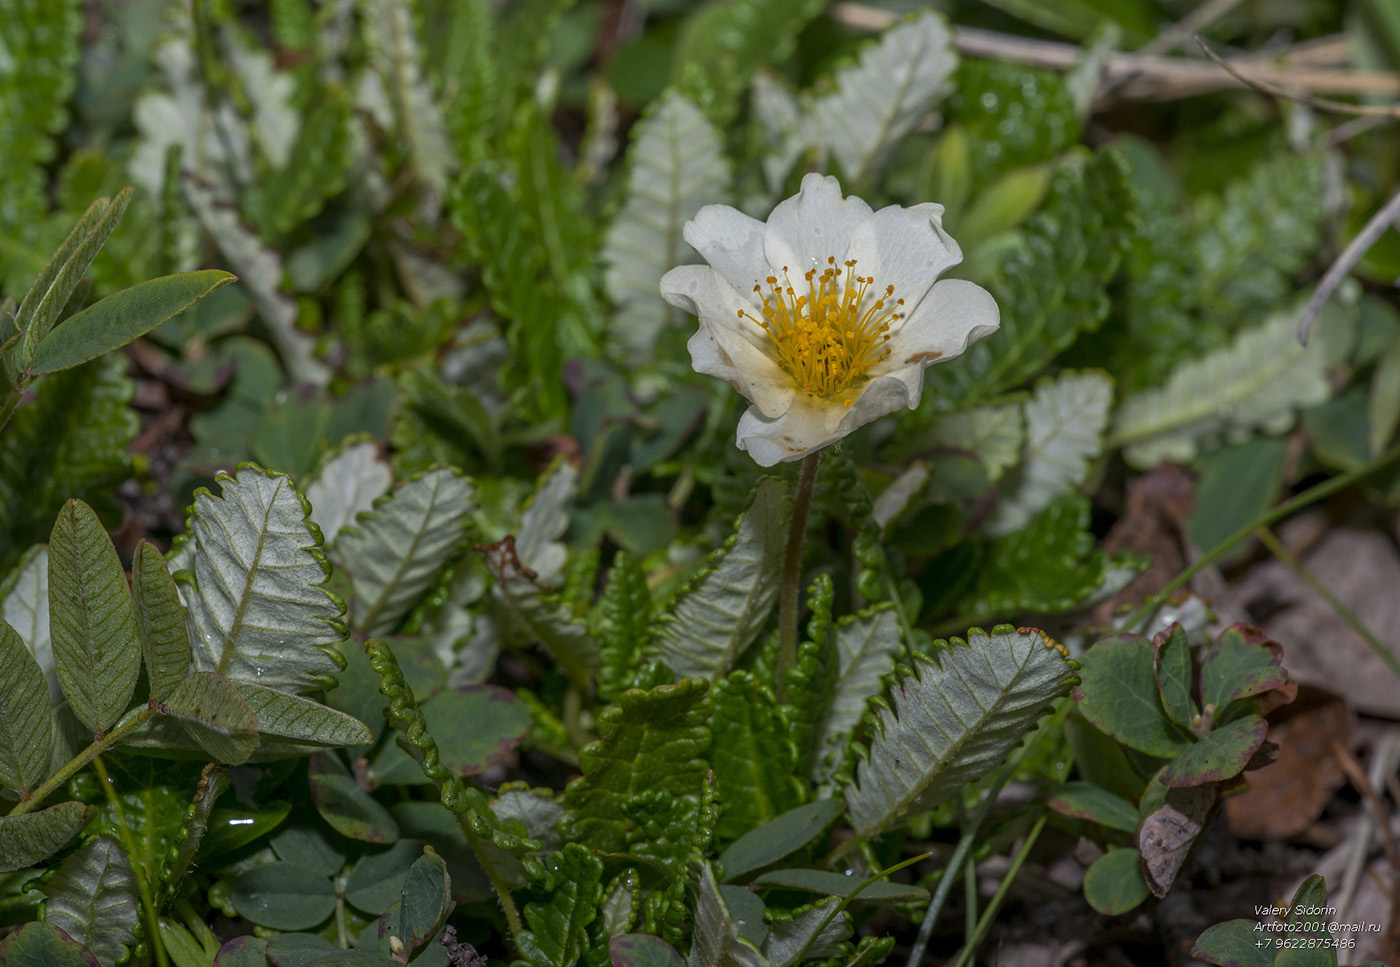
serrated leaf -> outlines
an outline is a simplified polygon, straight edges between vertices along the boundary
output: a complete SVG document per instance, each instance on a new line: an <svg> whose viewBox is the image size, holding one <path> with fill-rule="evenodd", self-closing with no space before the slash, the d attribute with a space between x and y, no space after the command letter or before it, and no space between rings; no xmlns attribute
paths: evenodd
<svg viewBox="0 0 1400 967"><path fill-rule="evenodd" d="M687 967L767 967L767 961L753 945L742 938L720 893L711 867L706 863L702 867L696 890L694 926L691 949L686 962Z"/></svg>
<svg viewBox="0 0 1400 967"><path fill-rule="evenodd" d="M1143 470L1163 461L1190 462L1202 446L1241 441L1257 430L1277 434L1291 426L1298 410L1325 401L1331 393L1327 377L1328 359L1321 346L1303 347L1296 339L1298 309L1292 308L1277 312L1257 327L1241 332L1231 345L1176 367L1164 385L1128 398L1120 407L1113 427L1113 443L1124 447L1125 459Z"/></svg>
<svg viewBox="0 0 1400 967"><path fill-rule="evenodd" d="M319 535L306 525L307 508L287 477L244 464L237 477L220 475L221 499L202 489L197 491L189 528L194 555L194 582L181 585L197 669L216 672L234 681L249 681L290 691L325 688L342 665L334 645L344 637L340 603L321 588L329 569L319 549Z"/></svg>
<svg viewBox="0 0 1400 967"><path fill-rule="evenodd" d="M1281 652L1275 644L1263 642L1257 631L1237 625L1226 629L1204 652L1201 660L1200 683L1203 703L1213 706L1217 719L1231 702L1281 687L1289 681L1281 660Z"/></svg>
<svg viewBox="0 0 1400 967"><path fill-rule="evenodd" d="M833 628L832 637L838 661L838 668L830 700L820 721L816 737L816 755L813 760L812 779L819 783L829 782L845 758L849 737L865 712L869 702L881 693L884 677L891 672L902 649L902 639L894 607L886 605L844 618Z"/></svg>
<svg viewBox="0 0 1400 967"><path fill-rule="evenodd" d="M39 344L31 370L36 374L47 374L74 367L130 343L196 303L215 290L235 280L233 275L216 269L167 276L140 283L112 294L68 318Z"/></svg>
<svg viewBox="0 0 1400 967"><path fill-rule="evenodd" d="M239 764L246 760L258 744L256 715L231 682L214 672L193 672L166 697L165 704L170 715L181 723L189 734L215 761L226 764Z"/></svg>
<svg viewBox="0 0 1400 967"><path fill-rule="evenodd" d="M0 568L9 569L23 550L44 539L67 498L85 500L111 519L119 516L111 495L116 486L130 475L130 461L124 450L140 428L136 414L128 408L135 386L126 374L127 359L113 353L85 366L40 379L34 399L18 407L0 438Z"/></svg>
<svg viewBox="0 0 1400 967"><path fill-rule="evenodd" d="M548 587L559 583L568 555L568 546L560 540L569 526L569 508L577 491L578 471L566 459L555 462L540 480L521 517L521 523L515 535L515 551L521 563L534 572L536 581Z"/></svg>
<svg viewBox="0 0 1400 967"><path fill-rule="evenodd" d="M1023 407L1026 431L1025 449L1019 471L1011 487L1002 495L985 526L990 534L1003 535L1020 529L1056 498L1074 491L1087 479L1090 464L1103 450L1103 434L1108 422L1113 392L1113 381L1102 372L1061 373L1056 379L1041 381Z"/></svg>
<svg viewBox="0 0 1400 967"><path fill-rule="evenodd" d="M344 190L348 172L358 156L353 146L349 106L345 97L331 96L316 102L302 119L284 164L252 188L244 200L248 210L256 212L255 218L266 237L273 238L287 233L319 214L329 199Z"/></svg>
<svg viewBox="0 0 1400 967"><path fill-rule="evenodd" d="M102 963L111 963L125 957L134 939L133 931L140 919L136 881L125 853L117 840L109 836L99 836L81 847L66 859L53 878L46 883L45 921L63 930L90 950Z"/></svg>
<svg viewBox="0 0 1400 967"><path fill-rule="evenodd" d="M661 276L672 267L696 261L697 257L684 242L681 228L704 205L726 200L732 178L719 132L690 100L673 89L658 99L633 129L627 190L623 204L610 223L601 255L607 267L604 278L608 293L618 308L611 327L620 344L618 352L634 362L649 361L657 334L678 321L678 311L656 297Z"/></svg>
<svg viewBox="0 0 1400 967"><path fill-rule="evenodd" d="M811 129L836 159L846 178L859 185L871 177L885 154L951 90L951 78L958 61L947 23L941 15L929 12L885 32L879 40L863 48L858 63L838 71L834 78L835 91L814 101L811 110L814 121Z"/></svg>
<svg viewBox="0 0 1400 967"><path fill-rule="evenodd" d="M43 672L18 635L8 623L0 619L0 785L20 791L21 798L27 798L31 790L47 777L54 743L53 713Z"/></svg>
<svg viewBox="0 0 1400 967"><path fill-rule="evenodd" d="M66 504L54 526L50 542L49 576L52 643L58 677L71 707L83 724L96 731L105 731L115 723L128 706L141 664L135 613L126 578L110 538L93 510L76 499Z"/></svg>
<svg viewBox="0 0 1400 967"><path fill-rule="evenodd" d="M58 927L44 922L31 921L0 941L0 962L13 967L99 967L99 963L93 954Z"/></svg>
<svg viewBox="0 0 1400 967"><path fill-rule="evenodd" d="M987 400L1034 377L1082 332L1098 328L1110 308L1104 285L1114 274L1128 242L1135 217L1125 162L1114 149L1103 149L1085 161L1067 161L1055 171L1045 206L1025 227L1023 240L1003 259L998 279L989 286L1001 310L1001 327L995 335L972 345L954 365L934 367L929 376L930 400L963 406Z"/></svg>
<svg viewBox="0 0 1400 967"><path fill-rule="evenodd" d="M774 967L789 967L802 959L836 956L840 950L839 945L852 936L852 923L849 913L838 909L832 917L833 909L840 901L837 897L830 897L795 911L791 919L774 923L770 932L762 947L763 954Z"/></svg>
<svg viewBox="0 0 1400 967"><path fill-rule="evenodd" d="M645 573L637 559L620 550L616 555L596 610L595 634L600 644L600 663L597 677L599 698L606 702L614 701L621 692L632 686L643 663L652 621L652 600Z"/></svg>
<svg viewBox="0 0 1400 967"><path fill-rule="evenodd" d="M311 517L321 529L326 544L333 542L343 527L353 522L360 512L370 510L378 498L388 491L393 482L393 475L387 463L381 458L379 445L372 441L361 441L350 445L327 461L315 477L305 488L305 495L312 508Z"/></svg>
<svg viewBox="0 0 1400 967"><path fill-rule="evenodd" d="M749 505L736 524L735 534L707 559L706 567L681 594L654 645L656 655L679 677L719 678L761 631L778 596L782 556L785 551L791 502L783 483L774 477L761 480Z"/></svg>
<svg viewBox="0 0 1400 967"><path fill-rule="evenodd" d="M710 743L708 681L690 678L673 685L662 685L648 691L630 690L619 697L618 704L600 714L597 725L600 740L579 751L579 767L583 775L569 784L563 796L569 811L559 824L564 838L610 852L624 852L645 835L644 830L628 819L626 808L631 798L642 789L670 799L694 798L700 794Z"/></svg>
<svg viewBox="0 0 1400 967"><path fill-rule="evenodd" d="M1030 67L1020 62L979 58L965 58L959 66L954 103L957 118L966 137L967 162L971 172L973 201L965 213L970 219L993 189L989 188L1004 175L1048 162L1080 141L1081 126L1065 79L1058 72ZM962 216L949 224L960 242L965 233L974 238Z"/></svg>
<svg viewBox="0 0 1400 967"><path fill-rule="evenodd" d="M143 540L137 546L132 565L132 593L141 646L150 687L150 698L160 702L184 681L189 672L192 658L184 609L181 603L178 589L163 557L153 545Z"/></svg>
<svg viewBox="0 0 1400 967"><path fill-rule="evenodd" d="M713 712L711 728L725 739L713 749L712 762L722 804L716 831L720 837L731 840L797 805L803 798L805 787L798 774L799 756L786 719L781 715L771 689L763 686L749 672L738 670L716 682L712 691Z"/></svg>
<svg viewBox="0 0 1400 967"><path fill-rule="evenodd" d="M856 781L845 789L854 831L865 840L877 835L912 810L928 808L958 791L965 782L991 771L1019 743L1038 717L1073 683L1074 666L1051 639L1038 630L998 626L990 634L974 628L965 642L958 639L936 651L937 661L918 655L913 672L899 676L891 688L890 706L877 713L878 729L865 760L857 766Z"/></svg>
<svg viewBox="0 0 1400 967"><path fill-rule="evenodd" d="M1005 403L977 407L939 416L935 421L915 429L914 433L898 447L900 453L913 452L926 449L949 449L963 451L973 456L983 464L990 480L995 481L1020 460L1024 435L1021 404Z"/></svg>
<svg viewBox="0 0 1400 967"><path fill-rule="evenodd" d="M416 600L435 582L438 572L461 543L473 505L471 484L453 469L440 468L408 482L377 501L372 511L359 517L338 539L333 553L351 577L354 589L352 622L357 631L367 635L383 635L395 629Z"/></svg>
<svg viewBox="0 0 1400 967"><path fill-rule="evenodd" d="M39 863L66 846L87 822L94 812L93 807L79 802L66 802L32 813L0 817L0 872L8 873Z"/></svg>
<svg viewBox="0 0 1400 967"><path fill-rule="evenodd" d="M520 958L512 964L533 967L573 967L587 947L587 928L597 915L602 895L602 860L594 855L589 848L576 843L569 843L551 857L549 864L549 898L546 902L526 904L524 918L529 929L520 934L517 941Z"/></svg>

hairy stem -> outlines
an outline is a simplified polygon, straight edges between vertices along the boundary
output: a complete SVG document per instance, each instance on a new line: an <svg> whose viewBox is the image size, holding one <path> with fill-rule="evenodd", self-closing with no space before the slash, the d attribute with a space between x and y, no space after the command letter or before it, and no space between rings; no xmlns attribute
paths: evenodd
<svg viewBox="0 0 1400 967"><path fill-rule="evenodd" d="M86 748L51 776L29 796L21 800L7 815L14 816L30 812L77 772L91 762L98 756L114 747L131 731L149 719L161 713L152 707L148 706L131 712L109 732Z"/></svg>
<svg viewBox="0 0 1400 967"><path fill-rule="evenodd" d="M796 664L798 628L798 607L805 532L822 451L818 450L805 457L802 462L792 508L789 533L785 553L780 602L780 629L776 671L776 688L780 701L786 701L785 686L786 671Z"/></svg>

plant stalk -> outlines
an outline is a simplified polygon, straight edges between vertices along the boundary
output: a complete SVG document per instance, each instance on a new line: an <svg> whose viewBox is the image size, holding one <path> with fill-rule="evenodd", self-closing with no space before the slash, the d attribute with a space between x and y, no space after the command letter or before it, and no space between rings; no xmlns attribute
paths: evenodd
<svg viewBox="0 0 1400 967"><path fill-rule="evenodd" d="M799 473L797 489L794 497L788 538L785 554L781 588L779 645L776 669L776 690L780 701L786 701L785 679L787 671L796 664L798 629L798 610L805 532L811 506L817 473L823 451L817 450L803 459Z"/></svg>
<svg viewBox="0 0 1400 967"><path fill-rule="evenodd" d="M51 776L26 798L22 799L7 815L14 816L30 812L78 771L91 762L99 755L115 747L126 734L149 719L160 714L154 707L146 706L128 714L128 716L100 739L95 741Z"/></svg>
<svg viewBox="0 0 1400 967"><path fill-rule="evenodd" d="M990 926L1019 870L1024 863L1045 825L1048 817L1048 812L1042 811L999 885L996 893L988 904L979 921L975 935L964 945L953 967L964 967L971 963L976 948L980 943Z"/></svg>

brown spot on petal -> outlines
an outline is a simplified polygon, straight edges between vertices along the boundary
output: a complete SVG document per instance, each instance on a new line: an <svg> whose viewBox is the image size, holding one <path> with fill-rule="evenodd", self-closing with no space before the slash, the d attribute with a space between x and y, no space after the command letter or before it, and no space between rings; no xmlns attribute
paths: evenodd
<svg viewBox="0 0 1400 967"><path fill-rule="evenodd" d="M935 351L926 351L913 354L905 360L905 364L924 363L930 363L942 357L943 353Z"/></svg>

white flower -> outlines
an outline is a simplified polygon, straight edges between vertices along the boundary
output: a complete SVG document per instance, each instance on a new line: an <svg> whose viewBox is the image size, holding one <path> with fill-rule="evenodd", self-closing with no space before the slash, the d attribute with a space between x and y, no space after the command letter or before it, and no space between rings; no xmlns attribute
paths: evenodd
<svg viewBox="0 0 1400 967"><path fill-rule="evenodd" d="M890 206L875 212L858 197L843 198L835 177L807 174L797 195L778 204L766 224L724 205L705 206L684 228L684 238L710 264L675 267L661 279L661 293L668 303L698 316L701 326L688 345L695 370L726 380L752 403L738 424L737 444L763 466L799 459L881 416L920 403L925 366L954 357L999 327L999 310L988 292L971 282L936 278L963 258L959 247L941 228L942 205Z"/></svg>

